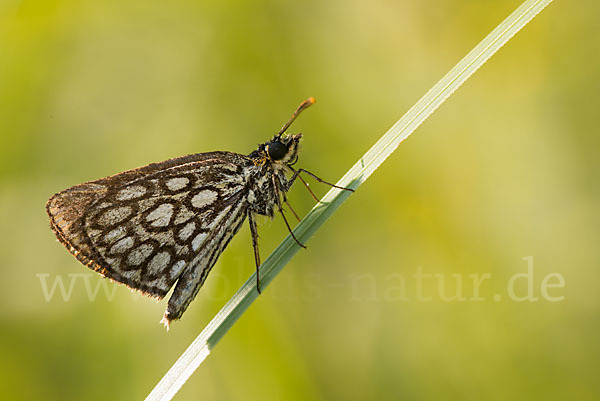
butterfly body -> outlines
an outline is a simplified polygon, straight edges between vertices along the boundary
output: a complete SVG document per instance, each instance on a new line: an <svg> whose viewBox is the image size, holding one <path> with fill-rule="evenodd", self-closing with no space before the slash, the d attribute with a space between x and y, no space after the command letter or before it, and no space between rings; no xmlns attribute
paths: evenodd
<svg viewBox="0 0 600 401"><path fill-rule="evenodd" d="M335 187L303 169L296 170L292 167L298 159L298 150L302 134L284 135L285 131L302 110L314 103L314 98L302 103L278 134L248 155L219 151L188 155L149 165L72 187L52 196L46 205L51 227L59 240L80 262L102 275L147 295L161 299L174 287L163 320L167 328L171 321L180 318L196 295L220 255L247 218L249 222L257 272L257 288L260 292L258 270L260 263L257 228L254 215L273 217L276 211L280 212L292 236L300 246L304 246L295 237L283 213L282 204L288 202L285 195L297 177L308 187L299 174L304 171L319 181Z"/></svg>
<svg viewBox="0 0 600 401"><path fill-rule="evenodd" d="M168 322L181 316L202 285L217 259L248 216L255 214L273 217L281 193L288 191L290 183L285 173L285 162L268 158L267 143L248 156L229 152L208 152L171 159L72 187L51 197L46 206L52 227L58 238L77 259L102 275L146 294L161 299L175 285L165 316ZM280 139L290 146L289 152L295 157L301 134Z"/></svg>

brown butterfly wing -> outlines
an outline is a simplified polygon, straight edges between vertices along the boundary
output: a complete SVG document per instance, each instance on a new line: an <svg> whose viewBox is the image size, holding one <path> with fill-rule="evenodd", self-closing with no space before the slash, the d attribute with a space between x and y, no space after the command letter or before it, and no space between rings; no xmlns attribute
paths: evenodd
<svg viewBox="0 0 600 401"><path fill-rule="evenodd" d="M211 152L186 156L152 164L105 178L75 186L52 196L46 206L52 228L59 240L80 262L104 276L154 297L163 298L192 260L197 260L203 246L217 246L214 241L210 241L220 216L242 198L244 189L244 178L242 171L250 162L247 157L229 152Z"/></svg>

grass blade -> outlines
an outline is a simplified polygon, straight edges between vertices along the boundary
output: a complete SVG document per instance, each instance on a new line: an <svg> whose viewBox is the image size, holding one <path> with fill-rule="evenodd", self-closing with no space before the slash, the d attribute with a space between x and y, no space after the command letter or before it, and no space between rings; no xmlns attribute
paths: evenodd
<svg viewBox="0 0 600 401"><path fill-rule="evenodd" d="M430 90L386 133L377 142L338 182L336 185L357 189L406 138L463 83L515 34L553 0L527 0L499 25L452 69ZM217 314L170 369L145 400L170 400L209 354L212 349L257 297L255 276L253 274ZM295 228L294 233L301 242L307 242L316 231L350 195L350 192L332 188ZM265 289L268 285L300 248L289 234L266 260L261 267L261 288Z"/></svg>

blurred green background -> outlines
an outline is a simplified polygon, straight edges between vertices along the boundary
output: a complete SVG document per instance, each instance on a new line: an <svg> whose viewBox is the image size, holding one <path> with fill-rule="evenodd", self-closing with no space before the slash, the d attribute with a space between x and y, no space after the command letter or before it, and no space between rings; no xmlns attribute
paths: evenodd
<svg viewBox="0 0 600 401"><path fill-rule="evenodd" d="M305 133L300 165L335 182L411 105L521 2L517 1L432 0L428 1L104 1L0 1L0 206L2 278L0 282L0 398L14 400L142 400L186 347L254 269L249 229L245 226L220 259L195 302L167 334L159 322L166 304L137 296L98 277L71 257L50 232L43 204L53 193L79 183L180 155L213 150L227 150L247 154L278 130L301 100L313 95L318 101L289 131ZM598 104L600 99L598 1L557 1L535 19L463 86L354 194L296 257L228 334L175 398L179 400L354 400L377 399L530 400L599 399L599 253ZM508 295L508 283L515 274L528 272L527 256L533 259L531 284L536 301L519 302ZM261 250L264 259L286 234L282 220L261 224ZM306 214L314 202L301 186L289 194L296 211ZM527 294L527 277L516 280L515 294ZM486 276L474 301L472 276ZM565 284L541 294L542 281L551 273L548 283ZM458 278L465 301L444 299L456 293ZM61 279L67 294L49 290ZM415 276L420 269L425 274L421 289ZM311 185L321 196L327 189L315 183Z"/></svg>

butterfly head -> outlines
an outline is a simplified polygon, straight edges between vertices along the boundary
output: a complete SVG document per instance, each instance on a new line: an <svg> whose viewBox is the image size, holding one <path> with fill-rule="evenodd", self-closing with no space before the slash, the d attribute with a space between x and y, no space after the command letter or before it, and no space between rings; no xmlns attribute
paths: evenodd
<svg viewBox="0 0 600 401"><path fill-rule="evenodd" d="M267 142L259 145L258 149L251 153L249 156L262 165L267 162L278 165L283 164L292 164L296 162L298 157L299 144L303 134L294 134L292 135L277 135Z"/></svg>
<svg viewBox="0 0 600 401"><path fill-rule="evenodd" d="M250 154L250 157L254 159L257 165L264 165L267 161L275 165L292 165L297 161L298 157L299 144L302 134L287 135L285 132L300 113L305 109L315 103L315 99L311 97L303 102L299 106L288 121L274 137L269 141L260 145L258 149Z"/></svg>
<svg viewBox="0 0 600 401"><path fill-rule="evenodd" d="M299 143L302 137L302 134L297 134L293 135L277 136L265 144L265 153L269 160L275 163L279 163L288 164L295 163L298 157Z"/></svg>

